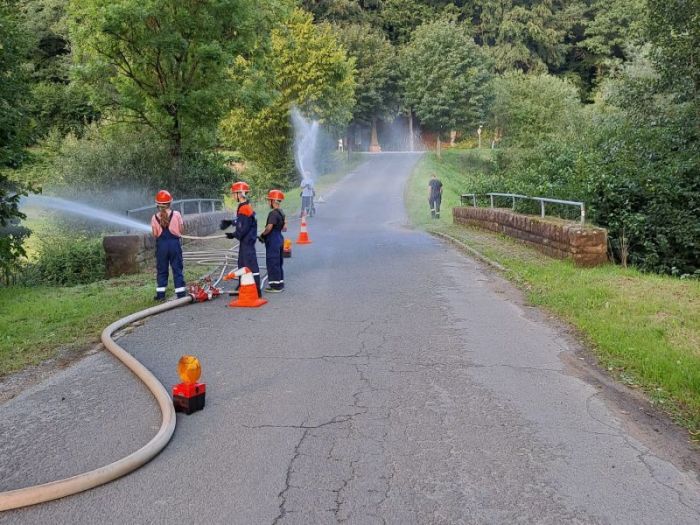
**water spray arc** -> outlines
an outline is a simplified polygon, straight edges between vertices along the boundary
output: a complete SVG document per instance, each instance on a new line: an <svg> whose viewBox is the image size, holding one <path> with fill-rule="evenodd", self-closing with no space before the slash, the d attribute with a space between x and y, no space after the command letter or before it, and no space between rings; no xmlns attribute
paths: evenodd
<svg viewBox="0 0 700 525"><path fill-rule="evenodd" d="M123 226L131 229L143 232L150 232L150 226L117 214L80 203L56 197L52 197L39 195L32 195L21 200L21 208L35 208L50 209L84 217L90 219L112 224Z"/></svg>
<svg viewBox="0 0 700 525"><path fill-rule="evenodd" d="M291 112L291 118L294 129L294 155L296 167L302 178L307 177L316 180L317 170L315 164L315 158L320 128L318 120L310 121L304 118L296 107Z"/></svg>

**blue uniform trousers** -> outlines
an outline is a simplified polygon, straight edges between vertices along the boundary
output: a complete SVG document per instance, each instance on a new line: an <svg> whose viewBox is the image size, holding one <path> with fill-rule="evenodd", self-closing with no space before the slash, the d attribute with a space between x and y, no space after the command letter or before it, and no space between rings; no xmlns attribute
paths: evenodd
<svg viewBox="0 0 700 525"><path fill-rule="evenodd" d="M283 257L283 247L284 239L281 232L273 230L265 237L266 253L266 262L269 286L274 289L284 289Z"/></svg>
<svg viewBox="0 0 700 525"><path fill-rule="evenodd" d="M162 233L156 240L156 257L157 279L156 298L164 298L168 282L169 267L172 268L175 291L178 297L184 297L186 294L186 288L183 270L183 257L180 237L173 235L168 229L164 229Z"/></svg>

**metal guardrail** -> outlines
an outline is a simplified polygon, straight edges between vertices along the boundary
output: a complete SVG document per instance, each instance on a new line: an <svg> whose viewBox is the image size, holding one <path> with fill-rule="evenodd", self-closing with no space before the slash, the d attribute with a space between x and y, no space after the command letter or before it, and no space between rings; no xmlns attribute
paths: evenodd
<svg viewBox="0 0 700 525"><path fill-rule="evenodd" d="M495 208L495 197L512 198L512 208L515 209L516 203L516 199L531 200L539 202L540 206L541 217L545 218L545 203L559 204L571 206L576 206L580 208L580 222L584 225L586 214L584 202L538 197L532 197L518 194L504 193L497 193L493 192L484 194L490 198L490 207ZM478 194L470 193L465 193L460 196L460 200L463 205L470 201L474 207L477 207L477 200Z"/></svg>
<svg viewBox="0 0 700 525"><path fill-rule="evenodd" d="M179 210L182 215L187 215L186 209L188 208L192 209L192 207L184 206L189 203L197 203L196 209L198 214L209 212L210 213L221 209L223 209L224 205L223 201L219 199L182 199L173 201L170 208L175 209L179 205ZM127 210L125 215L129 216L140 212L147 211L151 212L155 210L156 206L154 205L149 205L138 208ZM207 203L206 209L203 210L202 203ZM188 213L196 213L191 211Z"/></svg>

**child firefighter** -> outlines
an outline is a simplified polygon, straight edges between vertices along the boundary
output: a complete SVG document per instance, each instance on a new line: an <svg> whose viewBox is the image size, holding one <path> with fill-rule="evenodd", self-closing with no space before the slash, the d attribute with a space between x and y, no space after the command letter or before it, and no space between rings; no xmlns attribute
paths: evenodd
<svg viewBox="0 0 700 525"><path fill-rule="evenodd" d="M284 241L283 232L286 231L286 219L284 214L280 207L285 197L284 193L279 190L270 190L268 193L268 200L271 210L268 215L265 228L258 239L266 245L266 263L268 275L268 286L264 291L273 293L283 291L284 287L283 256L283 249Z"/></svg>
<svg viewBox="0 0 700 525"><path fill-rule="evenodd" d="M152 233L156 240L156 253L157 285L154 300L159 301L164 301L166 288L168 283L169 267L172 268L175 291L178 298L186 297L186 288L183 270L183 257L181 243L181 238L184 228L182 216L178 211L171 210L172 196L168 191L162 190L156 194L155 202L158 210L151 220Z"/></svg>

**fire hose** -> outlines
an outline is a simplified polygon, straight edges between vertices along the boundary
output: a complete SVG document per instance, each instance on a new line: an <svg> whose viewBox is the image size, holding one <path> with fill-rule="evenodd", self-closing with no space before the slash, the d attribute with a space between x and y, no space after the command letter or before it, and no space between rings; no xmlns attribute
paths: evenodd
<svg viewBox="0 0 700 525"><path fill-rule="evenodd" d="M37 504L76 494L110 482L139 468L155 457L169 442L175 430L176 421L173 403L169 393L153 374L142 364L113 340L112 335L118 330L134 322L190 303L196 298L193 294L183 298L174 300L142 310L118 320L104 329L101 335L102 344L120 361L139 378L151 392L159 406L162 416L162 422L156 435L143 447L121 459L88 472L67 478L33 486L8 491L0 493L0 512ZM212 257L208 262L222 262L222 272L214 286L220 281L226 269L230 255L236 254L233 250L228 250L228 254L224 254L224 260ZM195 258L200 264L204 264L203 260Z"/></svg>
<svg viewBox="0 0 700 525"><path fill-rule="evenodd" d="M0 493L0 511L14 509L49 501L71 495L108 483L137 469L155 457L169 442L173 434L176 422L172 399L164 387L150 371L112 339L113 333L129 324L141 319L190 303L194 297L188 296L143 310L125 317L106 327L102 333L101 340L105 347L143 382L156 399L162 414L162 423L157 433L146 445L122 459L91 471L67 478L47 483Z"/></svg>
<svg viewBox="0 0 700 525"><path fill-rule="evenodd" d="M145 445L136 451L121 459L88 472L59 480L0 493L0 512L42 503L79 493L113 481L141 467L162 451L169 442L175 430L176 418L171 396L165 388L147 368L112 339L114 332L134 322L190 303L196 298L193 294L186 297L166 302L129 315L107 326L101 334L101 341L110 352L140 379L151 392L156 400L162 413L162 422L157 434ZM221 273L212 286L216 287L222 278L232 256L236 254L237 245L229 250L215 250L185 253L186 258L199 264L207 264L218 263L222 265ZM183 235L182 237L195 240L205 240L227 237L223 235L200 237Z"/></svg>

